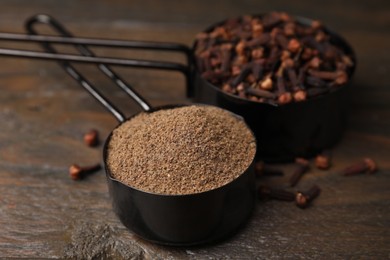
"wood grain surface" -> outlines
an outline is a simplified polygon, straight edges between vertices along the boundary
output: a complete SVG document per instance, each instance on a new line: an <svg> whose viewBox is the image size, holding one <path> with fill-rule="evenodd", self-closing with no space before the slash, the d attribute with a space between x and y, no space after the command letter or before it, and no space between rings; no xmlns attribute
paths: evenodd
<svg viewBox="0 0 390 260"><path fill-rule="evenodd" d="M345 37L357 51L358 65L350 97L351 103L348 129L343 139L334 149L333 167L328 171L312 170L302 178L298 188L303 189L315 183L322 187L322 193L310 208L303 211L291 203L272 201L259 202L251 219L236 235L217 244L198 247L182 248L163 247L145 241L137 237L120 223L111 208L103 169L81 181L72 181L68 175L68 167L73 163L84 165L100 162L102 147L88 148L82 142L83 133L92 128L99 129L102 141L117 124L116 120L61 70L57 63L0 57L0 258L150 259L390 259L390 51L390 6L388 1L226 1L210 1L102 0L98 1L2 0L0 12L0 32L24 32L24 20L37 13L51 14L64 23L75 35L104 38L133 39L178 42L190 45L195 34L210 24L231 16L279 10L284 10L294 14L319 19ZM186 102L183 76L173 72L117 68L118 72L154 105ZM141 110L92 66L76 65L129 116ZM346 178L337 173L347 165L368 155L378 162L380 169L375 175L362 175ZM102 49L96 52L101 55L182 61L181 55L114 50ZM279 165L287 174L283 177L264 177L258 182L284 185L293 169L293 165ZM2 47L24 47L39 50L38 46L0 42ZM65 52L73 53L72 48L64 48Z"/></svg>

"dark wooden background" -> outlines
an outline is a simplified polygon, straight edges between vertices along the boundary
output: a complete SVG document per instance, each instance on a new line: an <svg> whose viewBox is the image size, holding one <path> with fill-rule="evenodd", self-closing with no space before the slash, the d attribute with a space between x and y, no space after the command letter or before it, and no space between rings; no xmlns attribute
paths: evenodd
<svg viewBox="0 0 390 260"><path fill-rule="evenodd" d="M358 63L351 95L350 124L344 138L334 150L334 167L326 172L313 169L300 183L298 188L304 188L316 183L324 190L311 208L302 210L289 203L275 201L259 202L250 222L232 238L215 245L190 248L173 248L158 246L139 239L122 225L112 212L103 170L80 182L71 181L67 172L70 164L77 163L84 165L101 161L101 146L94 149L86 147L82 141L83 133L92 128L98 129L103 140L118 122L101 107L54 63L0 57L0 258L59 258L212 259L271 259L278 258L299 259L390 259L390 253L390 64L390 6L388 1L249 1L204 1L103 0L99 1L1 0L0 5L0 32L24 32L23 21L35 13L47 13L59 18L75 35L106 38L170 41L191 44L195 34L210 24L230 16L279 10L284 10L294 14L319 19L344 36L356 50ZM176 73L122 68L116 70L154 105L185 102L183 77ZM129 115L139 111L137 107L92 66L78 66L103 92L110 95L116 104ZM349 163L368 155L378 162L381 171L374 175L364 175L348 178L339 176L337 172ZM180 55L114 51L112 55L156 59L181 60ZM285 182L292 169L292 165L282 165L288 175L282 178L267 178L264 182ZM4 47L23 47L19 44L0 43ZM108 56L108 50L102 49L99 54ZM36 49L40 49L32 45L22 45ZM71 52L71 48L63 48L67 52Z"/></svg>

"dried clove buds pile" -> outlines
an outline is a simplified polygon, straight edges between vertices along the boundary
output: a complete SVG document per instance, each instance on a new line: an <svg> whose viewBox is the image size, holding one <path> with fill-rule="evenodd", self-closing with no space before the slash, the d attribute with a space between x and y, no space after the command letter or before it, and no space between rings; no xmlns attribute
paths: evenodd
<svg viewBox="0 0 390 260"><path fill-rule="evenodd" d="M310 189L304 190L292 191L288 189L267 186L263 184L258 187L258 198L262 200L267 200L269 199L283 201L295 201L296 206L303 209L309 207L314 199L318 197L321 192L321 188L316 185L312 185ZM353 176L366 173L367 174L374 174L378 169L376 162L372 159L367 157L350 165L341 171L341 175L346 176ZM290 176L288 186L295 187L304 174L310 169L309 162L307 159L301 158L296 158L295 162L296 166L294 171ZM283 176L284 174L282 171L272 168L260 161L255 164L255 172L257 177L274 176ZM324 150L316 157L314 162L317 168L323 170L328 170L331 166L331 150Z"/></svg>
<svg viewBox="0 0 390 260"><path fill-rule="evenodd" d="M195 49L196 66L202 77L226 92L252 101L277 104L284 104L302 101L315 96L323 95L346 83L354 63L354 59L344 51L342 47L334 44L334 38L323 26L319 21L314 20L309 24L301 24L288 14L281 12L272 12L262 16L243 16L238 18L230 19L206 32L201 33L197 35Z"/></svg>

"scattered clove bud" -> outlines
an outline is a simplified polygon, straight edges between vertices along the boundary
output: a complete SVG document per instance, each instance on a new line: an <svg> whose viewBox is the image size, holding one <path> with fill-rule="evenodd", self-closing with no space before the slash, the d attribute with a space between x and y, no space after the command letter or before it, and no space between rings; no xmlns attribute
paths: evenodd
<svg viewBox="0 0 390 260"><path fill-rule="evenodd" d="M304 174L309 170L309 163L306 159L302 158L297 158L296 161L296 168L292 175L291 176L289 182L290 186L292 187L296 186L296 185Z"/></svg>
<svg viewBox="0 0 390 260"><path fill-rule="evenodd" d="M345 168L342 172L342 175L346 176L350 176L357 175L363 173L373 174L377 169L377 166L375 162L370 158L364 158L363 160L354 164L350 166Z"/></svg>
<svg viewBox="0 0 390 260"><path fill-rule="evenodd" d="M101 165L99 164L94 165L85 167L80 167L79 165L75 164L74 164L69 167L69 173L70 177L74 180L78 180L82 179L88 174L92 173L101 169Z"/></svg>
<svg viewBox="0 0 390 260"><path fill-rule="evenodd" d="M271 199L283 201L294 201L295 198L294 193L281 189L271 188L267 186L260 186L258 190L258 194L260 199Z"/></svg>
<svg viewBox="0 0 390 260"><path fill-rule="evenodd" d="M321 190L317 185L313 185L309 190L301 192L297 192L295 197L295 201L297 206L303 209L309 206L312 201L317 197L318 197L321 191Z"/></svg>
<svg viewBox="0 0 390 260"><path fill-rule="evenodd" d="M324 151L316 156L315 160L315 164L318 169L326 170L330 168L331 164L331 152L328 150L324 150Z"/></svg>
<svg viewBox="0 0 390 260"><path fill-rule="evenodd" d="M284 175L283 171L276 169L270 167L263 162L261 161L255 164L255 171L256 175L260 177L261 176L282 176Z"/></svg>
<svg viewBox="0 0 390 260"><path fill-rule="evenodd" d="M85 132L84 139L84 143L89 146L92 147L97 146L99 143L99 135L97 130L93 129L91 129L91 130L86 133Z"/></svg>

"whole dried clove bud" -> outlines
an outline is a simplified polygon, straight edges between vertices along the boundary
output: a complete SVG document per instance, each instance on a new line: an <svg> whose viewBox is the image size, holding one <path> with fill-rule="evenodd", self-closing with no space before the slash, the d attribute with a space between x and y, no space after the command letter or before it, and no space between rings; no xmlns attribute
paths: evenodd
<svg viewBox="0 0 390 260"><path fill-rule="evenodd" d="M308 67L311 68L318 69L320 66L322 62L320 58L316 56L312 58L308 63Z"/></svg>
<svg viewBox="0 0 390 260"><path fill-rule="evenodd" d="M232 48L232 44L225 44L221 46L222 58L221 65L221 69L223 72L227 72L229 70L231 62L232 53L231 51L233 47Z"/></svg>
<svg viewBox="0 0 390 260"><path fill-rule="evenodd" d="M264 31L259 37L253 38L253 39L246 42L246 46L250 48L257 47L257 46L261 46L267 43L271 40L271 37L269 33L265 33Z"/></svg>
<svg viewBox="0 0 390 260"><path fill-rule="evenodd" d="M291 59L291 53L287 50L283 50L281 54L281 58L280 58L282 62L288 59Z"/></svg>
<svg viewBox="0 0 390 260"><path fill-rule="evenodd" d="M251 68L248 66L246 66L240 73L236 78L234 78L230 85L233 87L235 87L242 82L243 82L244 79L248 76L251 71Z"/></svg>
<svg viewBox="0 0 390 260"><path fill-rule="evenodd" d="M254 19L252 22L252 37L255 38L256 38L262 35L264 29L262 24L261 24L259 19ZM254 21L258 21L259 22L254 22Z"/></svg>
<svg viewBox="0 0 390 260"><path fill-rule="evenodd" d="M319 88L315 87L317 88L310 88L306 90L306 97L311 97L309 98L319 96L325 94L329 92L329 89L327 88Z"/></svg>
<svg viewBox="0 0 390 260"><path fill-rule="evenodd" d="M291 39L288 43L287 48L290 52L294 53L299 51L298 50L301 48L301 43L296 39L295 38Z"/></svg>
<svg viewBox="0 0 390 260"><path fill-rule="evenodd" d="M281 18L279 13L275 12L271 12L263 17L263 27L266 29L270 28L275 26L281 22L282 22Z"/></svg>
<svg viewBox="0 0 390 260"><path fill-rule="evenodd" d="M257 81L253 73L251 73L246 77L246 81L250 84L253 84Z"/></svg>
<svg viewBox="0 0 390 260"><path fill-rule="evenodd" d="M328 150L324 150L324 151L317 155L315 159L315 164L318 169L326 170L330 168L331 164L331 152Z"/></svg>
<svg viewBox="0 0 390 260"><path fill-rule="evenodd" d="M300 102L306 100L307 96L307 95L306 91L302 90L297 90L297 91L293 93L293 97L295 101Z"/></svg>
<svg viewBox="0 0 390 260"><path fill-rule="evenodd" d="M241 70L241 67L237 65L233 65L231 70L231 74L232 76L236 76L240 74Z"/></svg>
<svg viewBox="0 0 390 260"><path fill-rule="evenodd" d="M251 52L251 56L253 60L261 59L263 57L264 53L264 48L260 47L258 47L254 49Z"/></svg>
<svg viewBox="0 0 390 260"><path fill-rule="evenodd" d="M286 69L288 77L292 85L292 90L294 91L293 96L294 100L298 102L306 100L307 96L307 95L306 91L302 88L302 85L295 72L292 68L288 68Z"/></svg>
<svg viewBox="0 0 390 260"><path fill-rule="evenodd" d="M295 201L297 206L303 209L309 206L312 201L317 197L318 197L321 191L321 190L317 185L313 185L309 190L301 192L297 192L295 197Z"/></svg>
<svg viewBox="0 0 390 260"><path fill-rule="evenodd" d="M321 45L320 52L321 52L324 59L330 61L339 59L337 57L341 55L339 54L343 52L338 48L336 46L332 45L328 42L322 42Z"/></svg>
<svg viewBox="0 0 390 260"><path fill-rule="evenodd" d="M245 55L244 51L245 51L246 46L245 41L241 41L235 46L235 50L238 56L239 55Z"/></svg>
<svg viewBox="0 0 390 260"><path fill-rule="evenodd" d="M316 70L310 69L309 68L308 73L311 75L318 78L325 80L333 80L336 84L341 85L347 82L348 80L348 76L346 72L341 70L331 71L320 71Z"/></svg>
<svg viewBox="0 0 390 260"><path fill-rule="evenodd" d="M255 164L255 171L256 175L260 177L263 176L282 176L284 175L283 171L277 169L271 168L263 162L261 161Z"/></svg>
<svg viewBox="0 0 390 260"><path fill-rule="evenodd" d="M86 175L99 170L101 169L101 165L99 164L94 165L92 166L80 167L79 165L75 164L74 164L69 167L69 173L70 177L74 180L79 180L85 177Z"/></svg>
<svg viewBox="0 0 390 260"><path fill-rule="evenodd" d="M271 199L283 201L294 201L295 195L294 197L294 193L281 189L271 188L267 186L260 186L258 189L258 194L260 199Z"/></svg>
<svg viewBox="0 0 390 260"><path fill-rule="evenodd" d="M216 67L220 65L222 61L221 60L219 57L213 57L215 58L210 58L210 63L212 67Z"/></svg>
<svg viewBox="0 0 390 260"><path fill-rule="evenodd" d="M260 83L260 88L266 90L271 90L273 87L273 82L270 75L266 76L264 80Z"/></svg>
<svg viewBox="0 0 390 260"><path fill-rule="evenodd" d="M202 73L202 77L207 80L213 83L214 84L218 83L226 76L221 72L223 71L206 71Z"/></svg>
<svg viewBox="0 0 390 260"><path fill-rule="evenodd" d="M246 65L248 61L248 59L246 55L240 55L236 56L233 62L233 64L237 65L242 66Z"/></svg>
<svg viewBox="0 0 390 260"><path fill-rule="evenodd" d="M339 70L337 77L334 82L335 83L338 85L342 85L345 84L348 80L348 76L346 72L344 71Z"/></svg>
<svg viewBox="0 0 390 260"><path fill-rule="evenodd" d="M91 147L97 146L99 143L99 135L97 130L96 129L92 129L85 133L83 139L85 144Z"/></svg>
<svg viewBox="0 0 390 260"><path fill-rule="evenodd" d="M225 84L222 86L222 90L228 93L234 93L234 88L231 87L230 84Z"/></svg>
<svg viewBox="0 0 390 260"><path fill-rule="evenodd" d="M285 85L284 82L283 77L279 76L277 76L277 80L278 96L278 103L281 104L286 104L291 102L292 101L292 97L291 93L286 91Z"/></svg>
<svg viewBox="0 0 390 260"><path fill-rule="evenodd" d="M364 158L363 160L356 163L350 166L345 168L342 172L342 175L346 176L350 176L359 174L364 173L372 174L377 171L377 166L375 162L375 161L370 158Z"/></svg>
<svg viewBox="0 0 390 260"><path fill-rule="evenodd" d="M311 25L312 28L316 30L320 29L323 26L321 22L317 20L312 20Z"/></svg>
<svg viewBox="0 0 390 260"><path fill-rule="evenodd" d="M342 58L342 62L348 66L349 67L353 66L354 64L354 63L351 58L352 57L346 56L348 55L343 55Z"/></svg>
<svg viewBox="0 0 390 260"><path fill-rule="evenodd" d="M307 60L311 59L314 55L314 53L313 49L306 47L302 49L304 50L303 51L301 55L301 59L303 60Z"/></svg>
<svg viewBox="0 0 390 260"><path fill-rule="evenodd" d="M315 36L315 40L318 42L322 42L327 40L327 36L321 29L320 32L319 30Z"/></svg>
<svg viewBox="0 0 390 260"><path fill-rule="evenodd" d="M260 98L275 99L277 95L269 91L256 88L249 87L251 88L246 89L246 93L249 95L251 95ZM252 99L252 101L259 101L256 99Z"/></svg>
<svg viewBox="0 0 390 260"><path fill-rule="evenodd" d="M324 88L328 87L328 84L323 80L319 78L312 76L307 76L305 79L306 84L313 87L320 88Z"/></svg>
<svg viewBox="0 0 390 260"><path fill-rule="evenodd" d="M289 22L285 24L283 30L284 30L284 34L287 36L293 36L295 35L295 31L296 27L295 23L291 22Z"/></svg>
<svg viewBox="0 0 390 260"><path fill-rule="evenodd" d="M282 67L285 69L292 69L294 66L294 61L290 58L286 58L288 59L284 59L281 64L281 68Z"/></svg>
<svg viewBox="0 0 390 260"><path fill-rule="evenodd" d="M258 60L252 61L252 66L251 64L252 71L253 76L254 74L255 81L257 81L263 77L263 72L265 60L264 59L260 59Z"/></svg>
<svg viewBox="0 0 390 260"><path fill-rule="evenodd" d="M306 159L302 158L297 158L296 161L296 168L292 175L291 176L289 182L290 186L292 187L296 186L296 185L304 174L309 170L309 163Z"/></svg>
<svg viewBox="0 0 390 260"><path fill-rule="evenodd" d="M286 49L288 49L289 43L289 42L286 36L281 33L277 33L275 36L275 40L281 48ZM289 50L291 51L290 48ZM272 33L271 34L272 36Z"/></svg>

